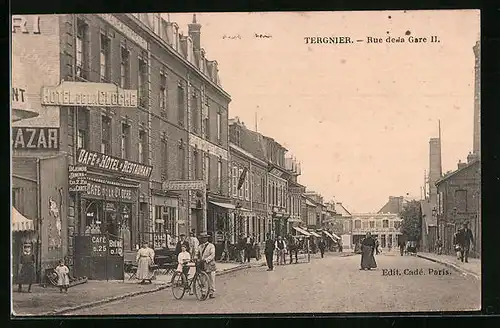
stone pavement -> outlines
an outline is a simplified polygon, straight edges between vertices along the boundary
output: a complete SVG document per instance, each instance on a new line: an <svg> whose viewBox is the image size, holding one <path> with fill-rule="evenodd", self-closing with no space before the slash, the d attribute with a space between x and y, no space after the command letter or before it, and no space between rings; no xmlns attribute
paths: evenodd
<svg viewBox="0 0 500 328"><path fill-rule="evenodd" d="M80 308L85 308L125 298L158 291L167 288L169 285L172 275L158 275L151 285L139 285L137 279L129 279L129 275L125 274L125 280L99 281L91 280L86 283L72 287L68 291L68 293L60 293L58 288L51 286L44 288L37 285L33 285L31 294L26 292L20 293L17 292L16 286L13 286L12 304L12 314L19 316L53 315ZM249 264L231 263L217 263L217 275L220 275L255 266L261 266L263 261L256 261L254 258Z"/></svg>
<svg viewBox="0 0 500 328"><path fill-rule="evenodd" d="M462 262L455 257L457 256L447 255L438 255L434 253L425 253L417 253L417 256L431 261L437 262L452 268L456 270L473 276L477 279L481 279L481 260L474 258L470 258L468 263Z"/></svg>

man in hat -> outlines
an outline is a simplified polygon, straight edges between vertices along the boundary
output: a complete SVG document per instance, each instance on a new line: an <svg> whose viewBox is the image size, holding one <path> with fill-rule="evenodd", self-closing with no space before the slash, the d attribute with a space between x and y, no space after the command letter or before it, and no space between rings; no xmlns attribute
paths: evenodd
<svg viewBox="0 0 500 328"><path fill-rule="evenodd" d="M205 262L205 270L208 275L209 279L209 298L214 298L215 290L215 276L216 272L215 255L215 245L210 242L210 236L206 233L201 233L199 239L201 244L198 248L198 253L197 260Z"/></svg>
<svg viewBox="0 0 500 328"><path fill-rule="evenodd" d="M462 229L460 229L457 235L457 240L458 244L460 247L460 258L461 262L468 262L469 251L471 246L474 242L473 235L471 230L468 226L468 222L464 222L463 225Z"/></svg>
<svg viewBox="0 0 500 328"><path fill-rule="evenodd" d="M180 238L176 245L175 252L175 254L177 257L182 250L182 245L185 245L188 252L190 252L190 247L189 243L186 239L186 235L182 233L180 234Z"/></svg>

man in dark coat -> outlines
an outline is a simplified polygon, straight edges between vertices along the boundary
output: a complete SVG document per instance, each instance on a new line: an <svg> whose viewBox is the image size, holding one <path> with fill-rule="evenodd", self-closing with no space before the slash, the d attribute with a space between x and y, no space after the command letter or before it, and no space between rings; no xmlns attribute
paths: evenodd
<svg viewBox="0 0 500 328"><path fill-rule="evenodd" d="M268 233L267 238L265 245L265 251L264 251L268 268L267 272L268 271L273 271L273 255L275 246L275 242L274 241L271 237L271 234L269 234Z"/></svg>
<svg viewBox="0 0 500 328"><path fill-rule="evenodd" d="M468 262L469 250L474 241L473 236L471 229L469 229L468 224L466 221L463 225L462 229L460 229L457 235L457 240L458 244L460 247L460 258L461 262Z"/></svg>
<svg viewBox="0 0 500 328"><path fill-rule="evenodd" d="M186 247L186 251L189 252L190 250L189 242L186 239L186 235L184 234L180 234L180 238L176 245L175 252L176 256L178 256L180 252L181 254L182 248L181 250L182 245L185 245Z"/></svg>
<svg viewBox="0 0 500 328"><path fill-rule="evenodd" d="M325 247L326 249L326 244L323 238L321 238L318 243L318 247L320 251L321 257L322 258L324 257Z"/></svg>

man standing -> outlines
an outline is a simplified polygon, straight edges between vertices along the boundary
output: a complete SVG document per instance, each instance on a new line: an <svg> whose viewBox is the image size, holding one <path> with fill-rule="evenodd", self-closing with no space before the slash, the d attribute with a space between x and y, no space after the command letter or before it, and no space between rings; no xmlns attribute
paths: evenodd
<svg viewBox="0 0 500 328"><path fill-rule="evenodd" d="M199 236L201 243L198 249L198 254L197 258L205 263L205 270L208 275L209 279L209 298L215 298L214 293L215 295L215 277L216 273L215 252L215 248L214 244L209 241L211 235L205 234L207 233L203 233Z"/></svg>
<svg viewBox="0 0 500 328"><path fill-rule="evenodd" d="M462 229L460 229L457 236L458 244L460 247L460 258L461 262L465 262L468 263L469 250L474 241L472 232L469 228L468 226L468 222L464 222L463 225Z"/></svg>
<svg viewBox="0 0 500 328"><path fill-rule="evenodd" d="M192 259L195 258L197 250L199 246L199 241L196 237L195 235L195 231L194 229L190 232L189 243L189 249L191 254L190 254Z"/></svg>
<svg viewBox="0 0 500 328"><path fill-rule="evenodd" d="M277 250L278 260L278 265L285 264L285 257L286 249L286 245L284 241L281 236L278 236L278 238L275 244L275 249Z"/></svg>
<svg viewBox="0 0 500 328"><path fill-rule="evenodd" d="M183 244L184 245L185 245L187 249L188 252L190 252L190 247L189 243L186 239L186 238L185 234L181 233L180 236L180 238L176 245L175 252L175 254L177 257L182 250L181 248Z"/></svg>
<svg viewBox="0 0 500 328"><path fill-rule="evenodd" d="M265 255L268 268L267 272L268 271L273 271L273 255L275 247L275 244L271 237L271 235L272 234L268 233L267 238L265 245Z"/></svg>
<svg viewBox="0 0 500 328"><path fill-rule="evenodd" d="M252 239L249 234L245 239L244 252L244 262L250 262L252 249L253 247L253 239Z"/></svg>
<svg viewBox="0 0 500 328"><path fill-rule="evenodd" d="M325 242L323 238L321 238L318 244L318 247L320 251L321 257L322 259L324 256L324 254L326 246Z"/></svg>

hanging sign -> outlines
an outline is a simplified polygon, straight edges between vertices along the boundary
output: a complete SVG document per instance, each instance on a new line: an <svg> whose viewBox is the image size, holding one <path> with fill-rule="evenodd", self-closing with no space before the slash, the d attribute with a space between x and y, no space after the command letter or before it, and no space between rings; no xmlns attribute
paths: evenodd
<svg viewBox="0 0 500 328"><path fill-rule="evenodd" d="M90 255L99 257L101 256L105 256L107 251L107 239L106 235L95 235L91 236L91 247L92 251Z"/></svg>
<svg viewBox="0 0 500 328"><path fill-rule="evenodd" d="M38 150L59 150L59 128L39 127L12 127L12 148L15 149Z"/></svg>

